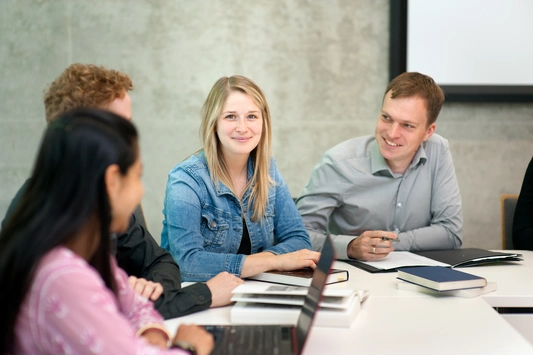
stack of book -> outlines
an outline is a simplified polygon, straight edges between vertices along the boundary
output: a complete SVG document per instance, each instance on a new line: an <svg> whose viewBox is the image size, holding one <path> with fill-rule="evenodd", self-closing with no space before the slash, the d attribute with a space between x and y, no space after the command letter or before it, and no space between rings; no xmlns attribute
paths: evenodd
<svg viewBox="0 0 533 355"><path fill-rule="evenodd" d="M310 268L301 269L292 271L268 271L249 277L249 279L254 280L298 286L305 286L309 287L313 278L314 270ZM349 278L349 274L347 270L343 269L331 269L326 280L326 284L332 284L347 281Z"/></svg>
<svg viewBox="0 0 533 355"><path fill-rule="evenodd" d="M232 300L236 302L230 312L230 324L296 324L304 303L305 294L309 291L309 287L278 285L261 282L249 281L245 284L241 285L234 289ZM313 325L319 327L350 327L360 310L360 305L368 296L368 291L361 291L343 288L325 288L323 295L323 299L320 303L320 308L317 313Z"/></svg>
<svg viewBox="0 0 533 355"><path fill-rule="evenodd" d="M428 266L422 267L399 268L397 278L400 280L397 285L398 289L414 291L435 295L446 296L454 296L470 298L491 292L497 289L496 283L488 282L485 278L450 268L439 266Z"/></svg>

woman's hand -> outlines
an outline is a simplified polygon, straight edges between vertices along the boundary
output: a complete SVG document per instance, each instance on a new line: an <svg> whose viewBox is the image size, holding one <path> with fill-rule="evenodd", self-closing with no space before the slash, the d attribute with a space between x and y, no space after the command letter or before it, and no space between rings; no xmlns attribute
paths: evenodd
<svg viewBox="0 0 533 355"><path fill-rule="evenodd" d="M315 269L317 264L321 253L307 249L303 249L301 250L285 254L276 255L274 256L277 260L275 262L275 270L284 271L288 271L295 270L307 267Z"/></svg>
<svg viewBox="0 0 533 355"><path fill-rule="evenodd" d="M203 328L195 325L189 325L183 324L180 325L176 334L173 341L183 341L192 344L196 349L197 355L206 355L210 354L214 346L214 340L212 335Z"/></svg>
<svg viewBox="0 0 533 355"><path fill-rule="evenodd" d="M244 278L264 272L273 270L284 271L289 271L309 267L315 269L321 253L306 249L301 249L301 250L284 254L276 255L270 252L263 252L246 256L241 274L241 277Z"/></svg>
<svg viewBox="0 0 533 355"><path fill-rule="evenodd" d="M162 284L150 281L143 278L138 278L132 275L133 276L129 276L128 281L129 285L135 290L135 292L144 297L153 301L155 301L160 297L164 290Z"/></svg>

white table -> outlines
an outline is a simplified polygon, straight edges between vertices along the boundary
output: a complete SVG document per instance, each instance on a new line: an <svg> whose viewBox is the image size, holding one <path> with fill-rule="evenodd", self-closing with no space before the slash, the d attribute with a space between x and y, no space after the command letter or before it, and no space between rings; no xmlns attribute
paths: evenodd
<svg viewBox="0 0 533 355"><path fill-rule="evenodd" d="M496 282L498 287L497 291L481 296L487 303L493 307L529 307L533 308L533 251L516 251L524 255L524 262L510 262L503 264L488 264L476 267L458 268L458 270L484 277L490 282ZM426 295L414 292L399 290L396 287L396 272L372 274L342 262L337 261L334 267L348 269L350 274L350 281L329 286L332 287L345 287L359 289L369 289L372 295L378 297L421 297Z"/></svg>
<svg viewBox="0 0 533 355"><path fill-rule="evenodd" d="M514 354L533 354L533 346L500 315L491 307L533 307L533 252L523 252L525 261L516 265L487 265L463 270L486 277L489 281L498 283L498 290L493 293L470 299L455 297L434 297L420 293L396 289L396 273L372 274L341 262L336 262L335 267L349 269L351 279L347 282L336 284L328 287L346 287L369 290L371 296L362 305L361 310L351 328L325 328L313 327L305 347L304 354ZM175 330L180 323L213 324L229 324L230 306L217 309L212 309L184 317L172 319L165 322L169 330Z"/></svg>

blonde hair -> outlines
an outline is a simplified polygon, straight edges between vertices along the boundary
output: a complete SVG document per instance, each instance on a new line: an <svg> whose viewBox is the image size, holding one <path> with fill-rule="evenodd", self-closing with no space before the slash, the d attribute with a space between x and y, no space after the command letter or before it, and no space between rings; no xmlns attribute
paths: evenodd
<svg viewBox="0 0 533 355"><path fill-rule="evenodd" d="M235 189L220 147L220 142L216 133L217 121L221 113L224 104L230 93L237 91L248 95L261 110L262 120L262 132L260 140L257 146L250 154L253 165L253 174L245 189L246 190L253 186L248 203L248 208L253 207L252 221L260 221L265 215L268 198L268 189L273 183L269 173L271 154L271 120L269 107L262 91L254 82L245 77L236 75L229 77L222 77L213 86L201 110L202 121L200 129L200 135L210 174L211 179L217 186L220 181L235 193Z"/></svg>
<svg viewBox="0 0 533 355"><path fill-rule="evenodd" d="M104 108L118 98L123 98L127 92L133 89L133 85L131 80L128 75L96 65L75 63L71 65L60 74L48 87L44 96L44 102L46 114L46 120L49 125L52 122L59 116L71 110L79 108Z"/></svg>

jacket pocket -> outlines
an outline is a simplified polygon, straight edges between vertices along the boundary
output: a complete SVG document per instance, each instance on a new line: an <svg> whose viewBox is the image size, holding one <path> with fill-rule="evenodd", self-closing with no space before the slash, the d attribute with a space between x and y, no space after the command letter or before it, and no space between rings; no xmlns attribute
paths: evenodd
<svg viewBox="0 0 533 355"><path fill-rule="evenodd" d="M204 224L203 233L204 243L204 247L209 251L213 251L222 246L225 242L228 234L229 226L227 219L223 217L223 212L216 213L217 211L208 210L204 210L202 214L202 224Z"/></svg>

